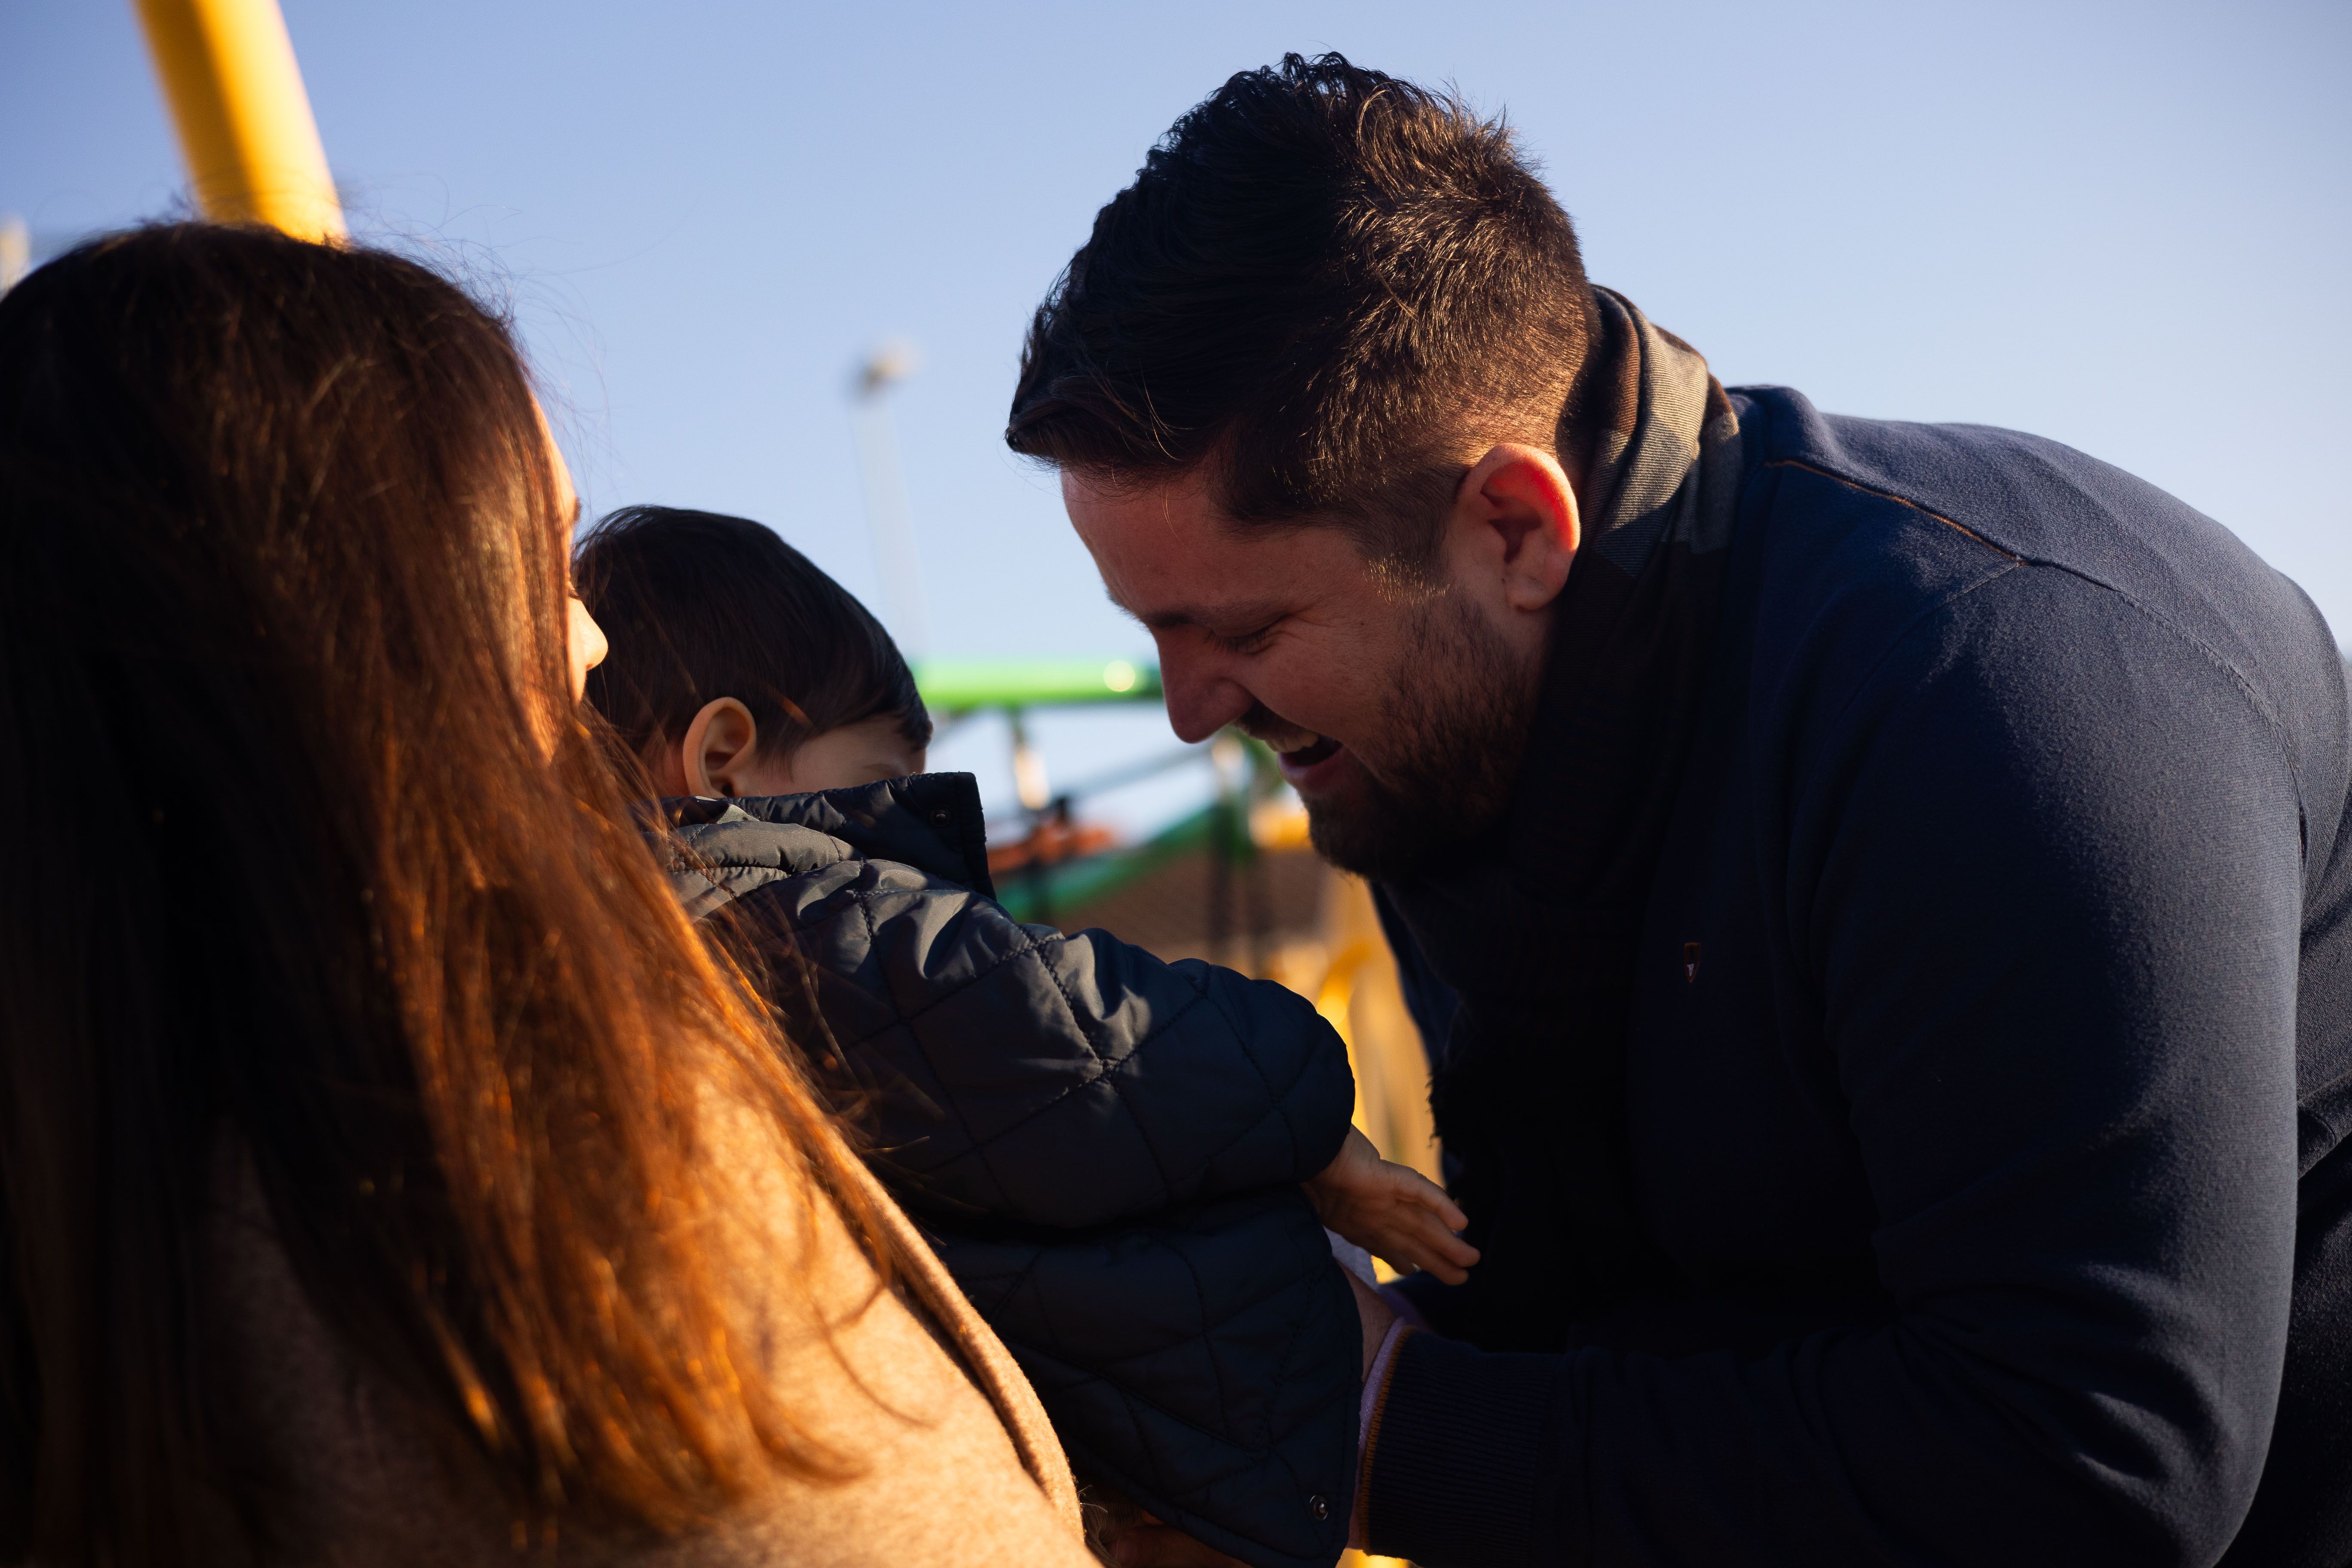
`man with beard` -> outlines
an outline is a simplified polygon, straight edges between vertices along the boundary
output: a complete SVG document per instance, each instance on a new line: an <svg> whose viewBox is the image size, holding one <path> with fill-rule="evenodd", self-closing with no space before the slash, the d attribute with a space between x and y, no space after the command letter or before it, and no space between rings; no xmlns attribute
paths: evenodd
<svg viewBox="0 0 2352 1568"><path fill-rule="evenodd" d="M1786 388L1723 389L1696 352L1585 278L1570 224L1496 122L1339 58L1239 75L1176 125L1097 223L1033 323L1007 440L1059 468L1069 513L1114 598L1155 635L1174 729L1194 740L1235 724L1279 751L1327 857L1375 880L1424 1024L1450 1178L1485 1258L1461 1288L1411 1281L1412 1332L1369 1305L1357 1541L1428 1564L2328 1563L2352 1553L2352 851L2346 674L2316 610L2217 525L2132 478L2055 444L2004 431L1827 417ZM1202 1560L1167 1540L1133 1542L1129 1562Z"/></svg>

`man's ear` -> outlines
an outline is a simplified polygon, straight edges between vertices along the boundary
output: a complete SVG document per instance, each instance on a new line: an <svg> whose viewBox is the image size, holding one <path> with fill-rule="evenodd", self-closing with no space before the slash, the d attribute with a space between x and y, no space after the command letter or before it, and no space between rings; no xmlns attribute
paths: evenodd
<svg viewBox="0 0 2352 1568"><path fill-rule="evenodd" d="M757 723L742 701L731 697L719 697L705 704L688 724L682 744L680 759L688 793L699 796L737 796L741 776L753 763L758 743Z"/></svg>
<svg viewBox="0 0 2352 1568"><path fill-rule="evenodd" d="M1533 612L1547 608L1561 591L1580 542L1581 521L1576 491L1556 457L1539 448L1512 442L1496 445L1468 472L1458 486L1452 518L1455 537L1471 552L1476 570L1495 579L1504 602L1512 610Z"/></svg>

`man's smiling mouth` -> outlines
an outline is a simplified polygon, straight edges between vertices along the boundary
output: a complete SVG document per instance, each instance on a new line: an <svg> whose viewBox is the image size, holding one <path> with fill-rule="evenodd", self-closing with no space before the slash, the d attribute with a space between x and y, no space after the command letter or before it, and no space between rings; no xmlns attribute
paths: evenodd
<svg viewBox="0 0 2352 1568"><path fill-rule="evenodd" d="M1234 721L1234 727L1274 750L1284 777L1296 788L1306 790L1333 782L1330 765L1346 749L1342 742L1287 721L1260 702Z"/></svg>
<svg viewBox="0 0 2352 1568"><path fill-rule="evenodd" d="M1339 751L1339 742L1326 737L1316 737L1307 744L1294 750L1277 753L1286 770L1304 772Z"/></svg>
<svg viewBox="0 0 2352 1568"><path fill-rule="evenodd" d="M1307 744L1277 752L1277 760L1286 780L1303 795L1311 795L1331 788L1338 781L1337 769L1343 765L1341 759L1346 749L1339 741L1315 735Z"/></svg>

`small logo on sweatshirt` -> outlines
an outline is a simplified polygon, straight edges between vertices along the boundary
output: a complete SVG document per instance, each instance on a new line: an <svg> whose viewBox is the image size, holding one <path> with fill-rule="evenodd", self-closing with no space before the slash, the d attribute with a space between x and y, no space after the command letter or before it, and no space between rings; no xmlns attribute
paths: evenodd
<svg viewBox="0 0 2352 1568"><path fill-rule="evenodd" d="M1695 984L1700 960L1701 945L1698 942L1694 941L1684 943L1683 955L1686 983Z"/></svg>

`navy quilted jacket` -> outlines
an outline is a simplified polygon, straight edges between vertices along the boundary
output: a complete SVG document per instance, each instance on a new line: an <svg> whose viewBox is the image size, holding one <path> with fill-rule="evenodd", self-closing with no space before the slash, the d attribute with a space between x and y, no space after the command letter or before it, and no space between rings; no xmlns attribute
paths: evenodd
<svg viewBox="0 0 2352 1568"><path fill-rule="evenodd" d="M1360 1332L1353 1300L1298 1184L1329 1164L1346 1134L1354 1092L1342 1043L1303 997L1196 960L1166 963L1105 933L1021 925L991 900L977 789L967 774L929 774L808 796L663 802L683 849L673 877L689 913L730 921L764 969L762 984L836 1100L867 1133L870 1163L930 1236L940 1255L1031 1376L1077 1468L1210 1544L1265 1568L1328 1568L1343 1547L1353 1483Z"/></svg>

